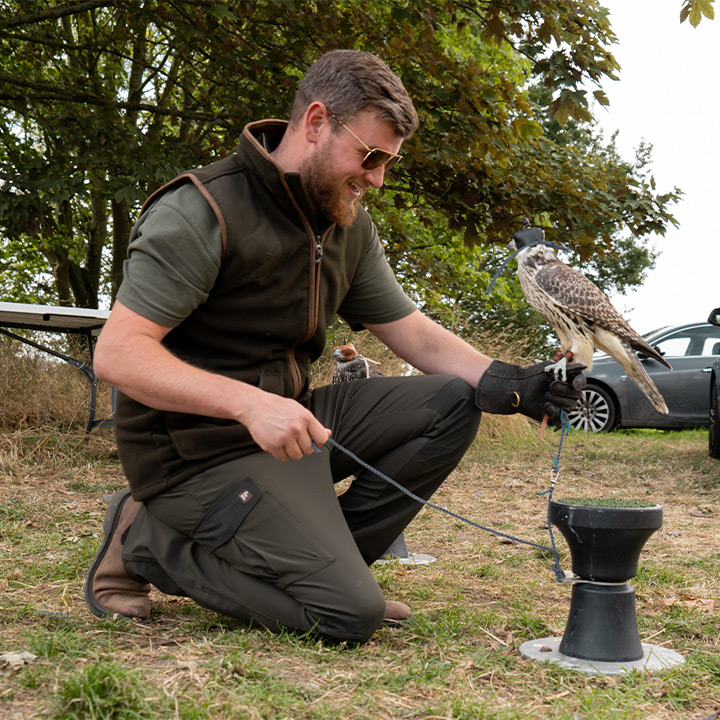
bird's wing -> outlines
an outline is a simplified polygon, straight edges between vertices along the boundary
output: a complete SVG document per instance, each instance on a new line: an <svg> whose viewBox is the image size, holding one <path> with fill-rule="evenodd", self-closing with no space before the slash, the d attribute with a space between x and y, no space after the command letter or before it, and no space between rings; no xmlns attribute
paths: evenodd
<svg viewBox="0 0 720 720"><path fill-rule="evenodd" d="M535 282L556 305L582 318L599 327L607 330L627 341L632 348L654 358L670 368L670 364L635 331L615 308L605 294L593 283L580 273L554 257L551 262L546 262L535 276Z"/></svg>

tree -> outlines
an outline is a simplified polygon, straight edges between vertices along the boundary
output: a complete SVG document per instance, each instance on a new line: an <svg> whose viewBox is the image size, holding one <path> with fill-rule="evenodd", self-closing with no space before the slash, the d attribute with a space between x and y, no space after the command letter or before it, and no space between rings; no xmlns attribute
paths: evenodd
<svg viewBox="0 0 720 720"><path fill-rule="evenodd" d="M299 76L315 57L333 47L364 48L381 55L402 77L416 103L423 126L405 146L406 157L377 204L395 209L382 219L393 259L409 268L416 243L432 245L461 237L467 248L503 245L524 216L545 225L550 236L575 248L582 259L612 253L618 229L625 227L635 236L664 231L673 220L669 209L678 192L661 193L631 163L609 162L602 147L581 147L559 129L590 120L589 97L605 103L601 90L587 90L618 70L609 48L614 39L606 11L594 0L430 0L426 2L337 0L320 3L304 0L5 0L0 3L0 153L0 226L4 235L2 263L20 262L27 274L15 276L14 292L63 304L96 305L101 294L115 297L131 224L145 195L184 168L218 159L231 150L246 121L266 116L287 117ZM30 268L54 279L53 298L44 297L26 281ZM542 101L533 99L529 87L546 88Z"/></svg>

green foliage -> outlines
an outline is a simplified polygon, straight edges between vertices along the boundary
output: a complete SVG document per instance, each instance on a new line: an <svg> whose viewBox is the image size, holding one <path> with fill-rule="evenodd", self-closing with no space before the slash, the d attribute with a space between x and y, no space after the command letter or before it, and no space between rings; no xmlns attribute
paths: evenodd
<svg viewBox="0 0 720 720"><path fill-rule="evenodd" d="M714 0L685 0L680 11L680 23L689 20L693 27L697 27L701 21L703 16L709 19L714 19Z"/></svg>
<svg viewBox="0 0 720 720"><path fill-rule="evenodd" d="M615 40L606 10L595 0L520 0L403 2L344 0L322 3L306 0L166 0L73 1L5 0L0 25L0 226L4 238L0 259L4 298L96 306L101 297L114 297L120 282L130 227L144 197L184 168L213 161L231 151L246 122L264 117L287 117L298 80L308 65L324 51L337 47L363 48L382 56L403 79L418 109L422 128L404 147L405 160L387 181L387 191L370 200L394 265L424 309L472 327L488 320L531 330L531 345L543 346L548 330L526 309L515 280L500 279L490 300L479 297L505 256L504 246L524 216L545 227L548 237L575 249L577 264L586 266L606 288L633 286L653 261L641 238L674 222L669 210L679 191L658 192L648 172L650 157L646 150L629 163L599 137L591 122L589 99L605 104L599 83L619 70L609 48Z"/></svg>
<svg viewBox="0 0 720 720"><path fill-rule="evenodd" d="M23 242L21 238L13 239L7 238L0 247L0 297L20 302L51 304L56 298L54 280L53 276L49 273L45 257L38 246L30 242Z"/></svg>

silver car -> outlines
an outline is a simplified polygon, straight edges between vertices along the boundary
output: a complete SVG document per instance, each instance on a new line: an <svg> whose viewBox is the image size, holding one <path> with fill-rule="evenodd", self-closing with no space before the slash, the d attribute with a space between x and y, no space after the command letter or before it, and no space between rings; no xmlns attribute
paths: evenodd
<svg viewBox="0 0 720 720"><path fill-rule="evenodd" d="M665 400L670 412L666 415L656 411L620 365L607 355L599 355L594 358L592 371L585 372L588 382L583 392L584 398L570 415L570 422L573 428L596 432L609 431L616 427L669 429L695 427L708 427L710 423L710 380L713 362L720 357L720 326L704 322L677 326L665 327L644 335L649 344L656 348L673 367L671 371L653 359L638 353L639 358Z"/></svg>

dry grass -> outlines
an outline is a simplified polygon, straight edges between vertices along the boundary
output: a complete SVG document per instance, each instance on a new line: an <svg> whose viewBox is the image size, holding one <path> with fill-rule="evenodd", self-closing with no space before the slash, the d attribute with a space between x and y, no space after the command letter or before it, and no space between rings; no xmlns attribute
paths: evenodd
<svg viewBox="0 0 720 720"><path fill-rule="evenodd" d="M574 718L703 718L720 709L720 554L717 540L720 517L720 465L706 456L706 433L700 431L615 433L605 436L572 434L564 442L557 492L564 495L612 496L654 500L664 505L664 526L647 543L635 584L641 637L684 654L685 666L667 673L590 677L521 659L517 649L524 640L562 634L567 617L570 588L555 582L547 553L484 533L436 511L424 508L405 534L410 551L433 554L438 560L429 566L375 565L376 576L387 594L412 605L414 620L402 629L383 628L365 645L356 649L331 647L317 641L244 628L184 600L153 593L154 613L149 625L95 619L87 610L82 597L83 574L100 541L106 495L124 484L111 431L95 431L86 443L81 427L64 431L27 426L0 434L0 652L31 651L39 659L14 671L0 669L0 718L138 717L199 718L385 719ZM548 543L545 491L559 437L552 432L539 442L536 427L519 418L486 417L474 446L433 500L481 523L541 544ZM83 692L99 687L118 702L99 714L77 700ZM564 567L570 564L559 537Z"/></svg>
<svg viewBox="0 0 720 720"><path fill-rule="evenodd" d="M69 429L84 429L87 423L90 405L90 383L81 371L69 363L55 358L5 336L0 336L0 429L11 431L27 428L47 427ZM87 349L78 338L70 338L43 333L41 337L29 335L49 347L79 361L88 363ZM97 419L110 417L112 411L110 389L100 383L97 399Z"/></svg>

